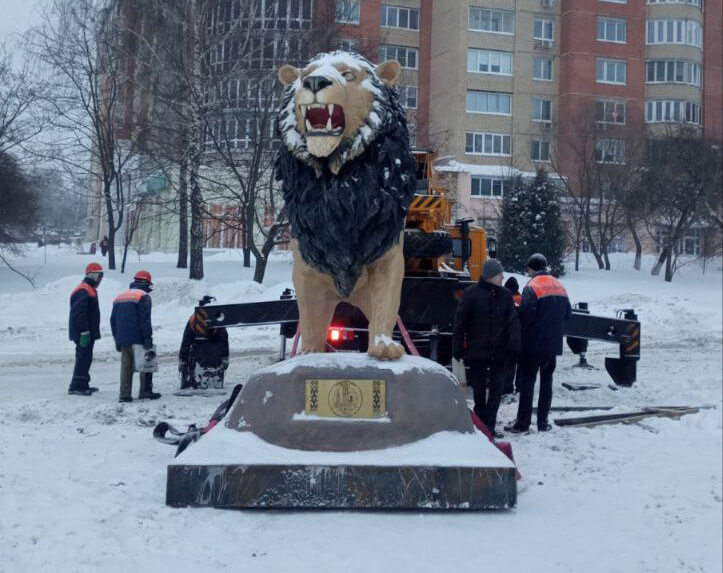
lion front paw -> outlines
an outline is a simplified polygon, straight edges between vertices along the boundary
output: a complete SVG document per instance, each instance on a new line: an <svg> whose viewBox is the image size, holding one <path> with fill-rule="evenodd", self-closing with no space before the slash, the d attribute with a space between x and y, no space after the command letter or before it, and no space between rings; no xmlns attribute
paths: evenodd
<svg viewBox="0 0 723 573"><path fill-rule="evenodd" d="M383 335L376 335L373 340L368 349L368 356L383 360L395 360L401 358L405 353L404 347L398 343L393 341L390 337Z"/></svg>

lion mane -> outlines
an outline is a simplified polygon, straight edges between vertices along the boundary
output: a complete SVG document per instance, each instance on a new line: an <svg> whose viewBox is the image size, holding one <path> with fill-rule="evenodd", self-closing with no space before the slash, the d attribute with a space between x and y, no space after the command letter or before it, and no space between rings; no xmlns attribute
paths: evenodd
<svg viewBox="0 0 723 573"><path fill-rule="evenodd" d="M339 293L346 298L351 294L364 267L380 258L398 241L403 228L408 205L414 195L416 162L411 154L406 120L396 89L385 84L376 76L374 65L361 56L336 52L315 57L308 64L335 58L353 59L354 65L369 72L364 87L373 94L373 102L366 120L352 137L344 140L328 158L322 160L308 153L303 135L296 128L294 96L299 82L291 83L285 90L276 129L282 139L275 165L276 178L281 182L291 228L291 236L297 240L301 256L307 264L332 277ZM336 175L329 168L330 161L340 166Z"/></svg>

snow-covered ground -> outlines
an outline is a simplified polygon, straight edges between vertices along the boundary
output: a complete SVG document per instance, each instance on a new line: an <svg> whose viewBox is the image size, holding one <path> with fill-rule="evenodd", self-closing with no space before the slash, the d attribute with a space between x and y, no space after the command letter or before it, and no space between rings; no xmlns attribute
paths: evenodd
<svg viewBox="0 0 723 573"><path fill-rule="evenodd" d="M67 341L67 299L92 257L53 247L31 250L17 263L23 271L36 273L37 290L0 267L0 418L4 424L0 447L0 571L197 572L201 570L256 571L445 571L721 572L723 505L721 395L722 294L720 261L708 266L705 274L691 264L671 284L630 269L630 256L615 256L613 273L597 271L587 262L584 270L563 278L573 301L587 301L593 313L606 314L627 306L637 310L642 324L642 353L636 385L629 389L610 390L603 357L617 354L615 346L591 342L589 361L601 370L571 369L577 359L568 352L557 363L554 405L612 405L621 410L649 405L713 404L714 408L676 420L650 418L639 424L579 429L554 428L551 433L510 437L522 475L517 509L501 513L273 512L167 508L164 504L166 468L175 450L152 439L151 430L156 421L169 420L178 427L205 421L221 399L171 396L178 383L175 356L184 324L199 296L209 293L222 302L275 298L290 282L290 261L279 258L270 264L265 285L253 284L251 270L241 268L238 253L219 251L206 257L206 282L190 283L174 265L175 256L159 254L132 260L125 276L108 271L100 290L103 338L97 345L91 380L101 390L91 398L66 395L72 369L73 345ZM162 356L155 387L165 395L158 401L117 404L119 364L108 327L111 301L139 267L154 273L154 336ZM231 330L232 359L227 383L243 382L250 372L275 360L278 341L277 327ZM599 390L571 393L559 385L563 382L602 382ZM503 424L514 418L516 404L504 404L500 417Z"/></svg>

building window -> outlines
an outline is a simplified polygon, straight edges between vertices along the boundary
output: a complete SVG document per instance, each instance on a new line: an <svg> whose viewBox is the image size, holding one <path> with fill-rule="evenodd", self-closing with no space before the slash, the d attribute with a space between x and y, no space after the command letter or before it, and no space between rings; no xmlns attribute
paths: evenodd
<svg viewBox="0 0 723 573"><path fill-rule="evenodd" d="M536 17L534 20L533 29L533 40L544 40L553 41L553 20L545 18L540 18Z"/></svg>
<svg viewBox="0 0 723 573"><path fill-rule="evenodd" d="M534 121L547 122L551 122L551 107L552 103L551 100L532 97L532 104L531 119Z"/></svg>
<svg viewBox="0 0 723 573"><path fill-rule="evenodd" d="M509 185L509 180L498 178L475 175L471 175L471 197L504 197L505 188Z"/></svg>
<svg viewBox="0 0 723 573"><path fill-rule="evenodd" d="M671 3L686 4L695 6L700 8L702 5L702 0L647 0L647 4L656 4Z"/></svg>
<svg viewBox="0 0 723 573"><path fill-rule="evenodd" d="M359 39L353 38L341 38L337 45L338 49L346 52L355 53L359 53Z"/></svg>
<svg viewBox="0 0 723 573"><path fill-rule="evenodd" d="M417 109L417 86L401 86L399 89L400 102L402 107L410 109Z"/></svg>
<svg viewBox="0 0 723 573"><path fill-rule="evenodd" d="M347 24L360 24L360 0L336 0L336 22Z"/></svg>
<svg viewBox="0 0 723 573"><path fill-rule="evenodd" d="M504 93L479 91L467 90L466 111L473 113L507 115L511 115L511 94Z"/></svg>
<svg viewBox="0 0 723 573"><path fill-rule="evenodd" d="M411 30L419 30L419 10L416 9L392 6L381 4L381 27L408 29Z"/></svg>
<svg viewBox="0 0 723 573"><path fill-rule="evenodd" d="M379 61L382 62L386 60L397 60L402 68L411 69L417 69L417 59L418 53L417 49L402 46L386 45L383 44L379 46Z"/></svg>
<svg viewBox="0 0 723 573"><path fill-rule="evenodd" d="M701 125L701 106L697 103L675 100L646 100L645 117L645 122L650 123L668 122L679 123L683 122L698 125Z"/></svg>
<svg viewBox="0 0 723 573"><path fill-rule="evenodd" d="M601 41L621 43L626 43L626 31L627 27L626 20L620 19L602 17L598 17L597 24L597 40Z"/></svg>
<svg viewBox="0 0 723 573"><path fill-rule="evenodd" d="M512 54L507 52L473 49L468 49L468 72L504 75L512 75Z"/></svg>
<svg viewBox="0 0 723 573"><path fill-rule="evenodd" d="M595 156L598 163L625 164L625 140L621 139L605 138L600 138L596 140Z"/></svg>
<svg viewBox="0 0 723 573"><path fill-rule="evenodd" d="M685 61L665 60L646 61L646 83L681 83L699 86L701 85L701 66L697 63Z"/></svg>
<svg viewBox="0 0 723 573"><path fill-rule="evenodd" d="M469 10L469 30L490 33L514 34L514 12L497 10L486 9L472 6Z"/></svg>
<svg viewBox="0 0 723 573"><path fill-rule="evenodd" d="M624 125L626 122L626 105L624 101L616 100L608 100L600 99L596 101L596 122L601 123L606 123Z"/></svg>
<svg viewBox="0 0 723 573"><path fill-rule="evenodd" d="M533 79L537 80L552 81L552 58L533 58Z"/></svg>
<svg viewBox="0 0 723 573"><path fill-rule="evenodd" d="M612 60L601 58L597 58L596 65L596 79L597 83L607 83L624 85L626 82L626 61Z"/></svg>
<svg viewBox="0 0 723 573"><path fill-rule="evenodd" d="M599 0L603 2L614 3L626 4L627 2L627 0Z"/></svg>
<svg viewBox="0 0 723 573"><path fill-rule="evenodd" d="M695 21L683 20L648 20L646 30L646 44L685 44L697 47L702 49L703 43L703 30L701 24Z"/></svg>
<svg viewBox="0 0 723 573"><path fill-rule="evenodd" d="M492 156L511 156L511 135L491 133L467 132L465 135L465 153Z"/></svg>
<svg viewBox="0 0 723 573"><path fill-rule="evenodd" d="M550 162L550 145L549 141L545 140L531 140L531 160L541 162Z"/></svg>

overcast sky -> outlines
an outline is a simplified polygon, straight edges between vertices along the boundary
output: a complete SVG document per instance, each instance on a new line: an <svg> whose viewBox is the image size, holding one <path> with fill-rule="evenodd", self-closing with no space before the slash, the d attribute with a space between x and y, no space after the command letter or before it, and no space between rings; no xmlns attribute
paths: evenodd
<svg viewBox="0 0 723 573"><path fill-rule="evenodd" d="M0 0L0 42L5 42L9 47L13 47L19 35L23 33L29 28L39 23L39 17L40 7L44 4L44 0Z"/></svg>

